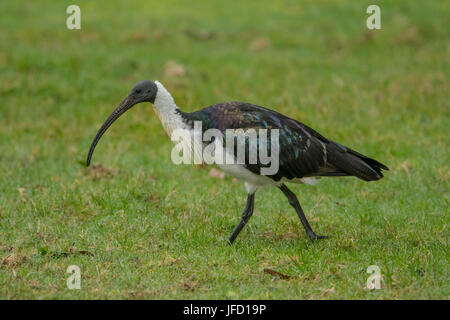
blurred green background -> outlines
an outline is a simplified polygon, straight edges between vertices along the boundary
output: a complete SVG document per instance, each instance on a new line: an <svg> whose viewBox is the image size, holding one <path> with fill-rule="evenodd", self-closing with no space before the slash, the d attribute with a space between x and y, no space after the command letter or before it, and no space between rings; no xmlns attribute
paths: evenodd
<svg viewBox="0 0 450 320"><path fill-rule="evenodd" d="M0 12L0 299L40 298L64 299L95 298L330 299L449 299L448 205L449 197L449 121L450 3L445 1L268 1L242 2L216 1L111 1L1 1ZM163 82L183 111L193 111L218 102L238 100L269 107L305 123L329 137L387 164L391 169L383 180L368 184L353 178L322 179L317 186L293 186L317 234L330 234L331 238L311 245L295 213L279 190L269 189L257 193L255 214L232 248L224 242L239 220L246 198L243 185L227 176L224 180L210 175L210 167L176 166L169 161L172 145L149 104L139 105L115 123L97 147L91 169L82 164L98 127L135 84L144 78ZM379 265L383 278L381 290L365 290L368 265ZM81 7L81 30L66 29L66 7L74 3ZM367 6L374 3L380 5L382 30L366 29ZM74 264L81 268L81 290L68 290L66 267ZM271 269L287 276L270 274Z"/></svg>

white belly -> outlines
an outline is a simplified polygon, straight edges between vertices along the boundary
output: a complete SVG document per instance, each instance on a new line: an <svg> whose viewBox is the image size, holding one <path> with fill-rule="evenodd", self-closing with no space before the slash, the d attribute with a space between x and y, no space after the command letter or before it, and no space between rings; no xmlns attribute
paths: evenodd
<svg viewBox="0 0 450 320"><path fill-rule="evenodd" d="M280 186L283 182L300 183L315 185L316 183L316 179L312 177L306 177L301 179L297 178L290 180L284 178L279 181L275 181L267 176L262 175L258 175L245 168L242 164L217 164L222 170L230 175L239 179L245 182L247 192L252 193L256 191L260 187L269 185ZM227 153L227 149L224 149L223 153Z"/></svg>
<svg viewBox="0 0 450 320"><path fill-rule="evenodd" d="M246 189L248 193L253 194L260 187L268 185L280 185L282 182L277 182L273 180L266 176L262 176L254 174L254 173L247 169L243 165L237 164L219 164L218 166L225 172L230 175L244 181Z"/></svg>
<svg viewBox="0 0 450 320"><path fill-rule="evenodd" d="M261 175L257 175L247 169L243 165L235 164L223 164L218 166L225 172L239 179L259 186L268 185L279 185L283 182L298 183L296 184L302 183L304 184L315 185L317 182L316 178L313 177L297 178L290 180L284 178L277 182L266 176Z"/></svg>
<svg viewBox="0 0 450 320"><path fill-rule="evenodd" d="M247 169L243 165L237 164L220 164L219 167L225 172L232 176L249 183L259 186L268 185L268 184L272 185L276 185L280 183L278 183L266 176L262 176L254 174L254 173Z"/></svg>

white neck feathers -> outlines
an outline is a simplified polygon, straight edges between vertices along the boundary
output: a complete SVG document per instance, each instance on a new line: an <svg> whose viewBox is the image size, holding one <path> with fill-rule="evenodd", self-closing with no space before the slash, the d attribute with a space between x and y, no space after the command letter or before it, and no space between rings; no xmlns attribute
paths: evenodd
<svg viewBox="0 0 450 320"><path fill-rule="evenodd" d="M159 81L155 81L158 90L157 91L156 97L153 105L155 112L160 120L165 130L168 134L170 136L174 129L183 128L186 127L179 113L177 113L178 108L174 101L173 97Z"/></svg>
<svg viewBox="0 0 450 320"><path fill-rule="evenodd" d="M154 107L158 109L177 109L177 107L172 96L171 95L167 90L159 81L155 81L155 83L157 87L157 92L154 104Z"/></svg>

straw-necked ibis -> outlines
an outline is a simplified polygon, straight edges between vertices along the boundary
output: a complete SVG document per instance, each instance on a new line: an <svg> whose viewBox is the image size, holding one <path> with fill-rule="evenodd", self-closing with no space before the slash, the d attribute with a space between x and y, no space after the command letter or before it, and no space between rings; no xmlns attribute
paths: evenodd
<svg viewBox="0 0 450 320"><path fill-rule="evenodd" d="M117 107L106 120L97 133L91 145L87 159L87 165L89 166L94 149L100 138L115 120L136 104L149 101L152 105L164 128L169 135L176 129L183 129L192 130L196 121L200 121L202 125L202 130L216 129L223 133L228 129L265 129L269 130L278 129L279 137L279 167L277 172L270 175L261 175L262 163L250 163L247 158L245 164L218 164L221 169L244 182L248 194L247 202L240 221L229 238L230 245L248 221L253 213L255 193L260 186L270 185L278 187L288 199L289 203L295 209L306 232L311 240L321 239L327 237L317 235L310 226L295 194L286 186L285 182L302 183L309 183L313 177L321 177L354 176L366 181L380 180L383 176L382 170L389 170L386 166L347 147L326 138L306 125L275 111L247 103L239 102L229 102L216 104L191 113L185 113L178 108L171 95L160 82L145 80L138 83L129 94Z"/></svg>

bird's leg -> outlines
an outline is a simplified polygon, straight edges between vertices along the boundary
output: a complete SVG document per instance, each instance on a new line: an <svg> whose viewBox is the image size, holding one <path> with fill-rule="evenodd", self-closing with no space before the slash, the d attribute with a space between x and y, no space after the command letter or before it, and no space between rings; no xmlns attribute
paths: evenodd
<svg viewBox="0 0 450 320"><path fill-rule="evenodd" d="M296 211L303 225L305 230L309 237L312 241L320 239L327 238L327 236L324 236L316 235L309 224L305 215L295 194L283 184L278 188L285 194L285 195L288 199L290 204Z"/></svg>
<svg viewBox="0 0 450 320"><path fill-rule="evenodd" d="M247 202L240 221L238 225L236 226L228 240L230 245L234 242L235 239L241 231L252 215L253 214L255 193L251 193L253 194L248 194Z"/></svg>

